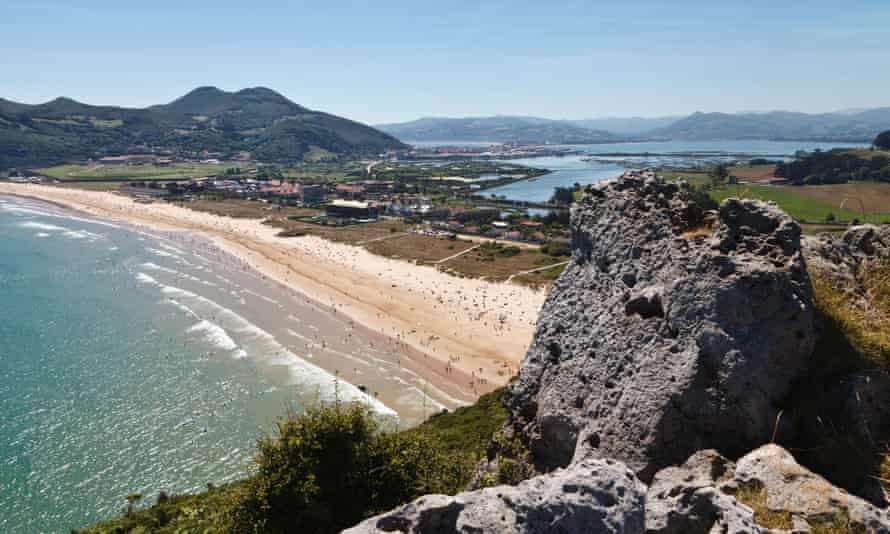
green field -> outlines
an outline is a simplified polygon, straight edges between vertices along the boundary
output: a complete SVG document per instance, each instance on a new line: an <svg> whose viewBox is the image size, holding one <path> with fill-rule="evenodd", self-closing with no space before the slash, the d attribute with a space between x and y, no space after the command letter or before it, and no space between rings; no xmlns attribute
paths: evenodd
<svg viewBox="0 0 890 534"><path fill-rule="evenodd" d="M92 167L85 165L63 165L40 169L36 172L62 180L71 179L110 179L114 178L127 179L169 178L215 175L223 172L227 169L240 166L234 163L214 164L197 164L183 163L164 167L148 165L97 167Z"/></svg>
<svg viewBox="0 0 890 534"><path fill-rule="evenodd" d="M791 191L787 188L781 188L769 186L741 185L729 185L710 190L709 195L719 202L727 198L733 197L752 198L767 201L774 201L793 218L797 220L816 221L824 221L829 214L833 214L838 221L849 221L856 219L864 223L879 223L890 222L890 213L863 213L857 210L841 209L816 199Z"/></svg>

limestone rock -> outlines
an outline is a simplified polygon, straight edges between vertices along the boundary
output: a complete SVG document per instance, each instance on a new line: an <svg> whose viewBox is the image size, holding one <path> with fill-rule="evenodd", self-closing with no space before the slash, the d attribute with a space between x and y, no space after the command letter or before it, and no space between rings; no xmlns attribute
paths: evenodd
<svg viewBox="0 0 890 534"><path fill-rule="evenodd" d="M453 496L427 495L395 510L369 519L344 532L351 534L370 534L393 532L441 534L471 532L479 534L512 533L605 533L640 534L644 533L644 504L646 488L625 465L609 460L584 460L568 468L527 480L516 486L501 486L463 493Z"/></svg>
<svg viewBox="0 0 890 534"><path fill-rule="evenodd" d="M834 486L820 476L799 465L790 453L776 445L766 445L742 457L735 466L734 479L737 484L745 484L756 483L763 486L767 493L767 507L773 510L787 511L808 521L845 516L855 525L866 528L868 532L881 533L890 533L890 513L877 507Z"/></svg>
<svg viewBox="0 0 890 534"><path fill-rule="evenodd" d="M853 532L867 531L877 533L890 532L890 513L833 486L823 478L800 466L786 449L771 444L759 448L744 456L735 464L713 451L699 451L682 466L667 468L657 473L647 495L646 530L653 534L682 533L692 534L785 532L785 530L772 530L758 523L754 511L735 497L746 487L765 492L765 510L782 514L793 531L808 532L819 523L840 524Z"/></svg>
<svg viewBox="0 0 890 534"><path fill-rule="evenodd" d="M697 207L686 184L667 184L647 174L629 172L614 182L591 187L572 213L574 259L552 288L539 319L538 329L508 399L514 427L526 440L540 469L546 471L590 454L625 462L646 481L661 467L682 463L695 451L710 447L735 457L770 440L776 429L777 403L806 368L815 341L811 287L801 252L799 226L774 205L755 201L729 199L722 204L712 229L701 227L709 216Z"/></svg>
<svg viewBox="0 0 890 534"><path fill-rule="evenodd" d="M731 481L733 476L733 464L713 450L704 450L696 453L680 467L669 467L657 473L647 493L646 527L649 534L746 533L766 533L772 531L756 523L753 510L738 501L732 495L722 492L719 486Z"/></svg>
<svg viewBox="0 0 890 534"><path fill-rule="evenodd" d="M828 233L805 237L803 243L809 267L832 280L835 286L855 293L859 284L856 281L857 271L862 262L877 258L890 258L890 225L862 225L852 227L839 238Z"/></svg>

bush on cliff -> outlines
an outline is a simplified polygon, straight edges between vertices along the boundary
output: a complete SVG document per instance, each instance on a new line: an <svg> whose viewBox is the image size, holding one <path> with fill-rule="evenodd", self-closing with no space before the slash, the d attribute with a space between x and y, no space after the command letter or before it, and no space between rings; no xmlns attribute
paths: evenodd
<svg viewBox="0 0 890 534"><path fill-rule="evenodd" d="M257 474L250 479L232 513L233 527L236 532L333 532L352 525L366 517L389 509L422 494L449 491L459 476L456 465L423 433L410 434L381 431L378 422L368 408L359 404L344 405L337 403L327 406L311 408L299 415L291 414L277 424L277 436L262 437L258 443Z"/></svg>

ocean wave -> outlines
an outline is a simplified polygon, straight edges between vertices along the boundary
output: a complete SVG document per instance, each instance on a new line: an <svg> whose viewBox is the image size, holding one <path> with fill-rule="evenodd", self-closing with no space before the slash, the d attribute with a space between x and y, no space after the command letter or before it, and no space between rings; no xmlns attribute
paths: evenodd
<svg viewBox="0 0 890 534"><path fill-rule="evenodd" d="M145 250L153 254L161 257L174 258L178 258L177 255L170 252L149 247L146 247Z"/></svg>
<svg viewBox="0 0 890 534"><path fill-rule="evenodd" d="M138 272L140 273L136 273L136 279L139 283L146 284L157 285L158 283L156 279L144 273Z"/></svg>
<svg viewBox="0 0 890 534"><path fill-rule="evenodd" d="M158 240L157 245L166 250L175 254L185 254L186 252L181 249Z"/></svg>
<svg viewBox="0 0 890 534"><path fill-rule="evenodd" d="M30 215L82 222L95 225L119 229L122 226L105 221L77 216L72 214L46 210L20 204L8 204L0 206L0 210L26 215Z"/></svg>
<svg viewBox="0 0 890 534"><path fill-rule="evenodd" d="M238 347L234 340L229 336L225 329L220 326L205 319L189 328L188 332L193 333L203 333L206 339L211 343L222 350L231 351L235 351Z"/></svg>
<svg viewBox="0 0 890 534"><path fill-rule="evenodd" d="M74 230L66 227L45 223L34 221L26 221L18 224L21 228L41 230L45 233L48 232L58 232L67 237L74 239L85 239L93 241L102 237L102 235L93 233L85 230Z"/></svg>
<svg viewBox="0 0 890 534"><path fill-rule="evenodd" d="M180 310L196 319L201 319L201 317L190 308L177 300L168 298L161 301L163 303L172 305Z"/></svg>
<svg viewBox="0 0 890 534"><path fill-rule="evenodd" d="M320 400L333 401L339 396L340 401L350 402L355 401L364 403L380 414L397 418L397 413L377 399L363 392L354 385L338 378L329 372L299 357L276 340L274 336L231 310L203 296L175 286L161 285L162 293L169 297L174 296L178 299L190 299L190 303L194 306L200 305L208 308L208 312L214 316L214 320L222 323L238 336L243 338L241 345L247 347L251 356L255 359L270 365L280 365L288 368L291 382L301 394L317 394Z"/></svg>
<svg viewBox="0 0 890 534"><path fill-rule="evenodd" d="M31 229L35 229L47 231L68 231L71 229L68 228L50 224L37 222L33 221L27 221L18 224L22 228Z"/></svg>
<svg viewBox="0 0 890 534"><path fill-rule="evenodd" d="M158 265L154 263L150 262L142 263L141 267L152 270L157 271L163 272L174 275L179 274L179 271Z"/></svg>

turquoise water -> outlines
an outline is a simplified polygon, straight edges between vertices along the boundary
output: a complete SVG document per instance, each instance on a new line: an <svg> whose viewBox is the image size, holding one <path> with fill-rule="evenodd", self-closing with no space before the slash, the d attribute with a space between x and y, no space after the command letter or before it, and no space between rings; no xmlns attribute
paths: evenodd
<svg viewBox="0 0 890 534"><path fill-rule="evenodd" d="M335 391L343 400L363 400L383 413L401 415L405 425L418 421L433 408L457 404L448 395L430 389L399 364L394 351L377 339L363 337L345 318L273 285L195 237L150 235L76 216L44 204L0 197L0 421L0 533L63 532L117 514L129 492L142 491L150 503L159 491L192 491L244 476L257 435L289 407L300 408L302 402L331 399ZM335 374L381 393L378 402L342 380L335 386Z"/></svg>

